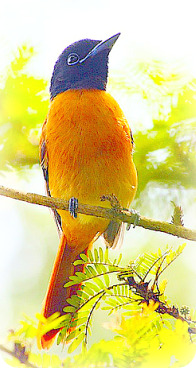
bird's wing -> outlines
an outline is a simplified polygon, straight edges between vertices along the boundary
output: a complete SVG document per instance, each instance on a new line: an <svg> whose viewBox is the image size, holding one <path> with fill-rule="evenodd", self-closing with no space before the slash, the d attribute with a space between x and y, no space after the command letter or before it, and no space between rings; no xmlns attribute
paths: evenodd
<svg viewBox="0 0 196 368"><path fill-rule="evenodd" d="M49 162L47 148L45 137L45 128L47 123L47 119L46 119L43 125L42 132L40 140L40 161L43 174L45 180L47 195L50 196L52 195L50 193L49 182L48 162L48 160ZM61 225L61 218L57 211L55 210L53 210L53 212L56 224L58 229L59 235L61 235L62 228Z"/></svg>

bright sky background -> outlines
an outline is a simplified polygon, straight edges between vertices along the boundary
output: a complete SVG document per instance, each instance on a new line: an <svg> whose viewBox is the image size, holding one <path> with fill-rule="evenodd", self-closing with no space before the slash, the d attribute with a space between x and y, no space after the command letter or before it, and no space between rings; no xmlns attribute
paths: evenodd
<svg viewBox="0 0 196 368"><path fill-rule="evenodd" d="M130 57L150 57L174 60L181 60L185 62L190 70L196 75L196 4L195 0L101 0L1 0L0 11L0 77L19 46L23 43L34 46L37 54L30 66L31 72L49 79L51 74L54 63L61 51L70 43L83 38L105 39L121 31L121 36L118 41L118 47L113 48L110 60L110 69L122 69ZM10 243L17 226L17 237L20 237L20 225L15 223L14 212L9 212L10 223L13 215L13 226L11 234L4 233ZM42 192L35 185L28 183L28 191ZM7 199L2 201L5 210L12 211L12 205L8 208ZM195 367L195 363L191 363L190 368ZM1 367L7 366L0 362ZM9 258L9 253L4 254Z"/></svg>
<svg viewBox="0 0 196 368"><path fill-rule="evenodd" d="M195 0L189 0L119 0L54 0L1 0L0 19L0 41L1 47L0 70L4 67L19 45L25 42L35 47L38 53L34 64L34 70L39 74L44 74L49 77L55 60L64 47L76 40L83 38L105 39L118 32L122 33L121 37L118 42L118 48L114 49L111 64L119 67L125 63L127 54L132 55L152 55L156 57L185 59L191 68L196 69L195 36L196 32L195 11Z"/></svg>

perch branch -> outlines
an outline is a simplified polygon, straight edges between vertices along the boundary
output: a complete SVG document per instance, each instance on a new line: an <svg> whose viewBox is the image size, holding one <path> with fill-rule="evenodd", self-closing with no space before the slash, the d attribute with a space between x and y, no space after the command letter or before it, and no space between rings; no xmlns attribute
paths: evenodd
<svg viewBox="0 0 196 368"><path fill-rule="evenodd" d="M0 186L0 195L27 202L32 204L36 204L52 208L53 209L59 209L68 211L69 207L68 201L63 200L58 198L54 198L40 195L32 193L26 193L20 192L16 190ZM189 229L183 226L172 224L167 222L154 220L140 215L139 223L135 225L142 227L146 229L163 232L171 235L194 241L196 240L196 230ZM77 212L81 214L89 215L127 223L130 225L135 223L135 215L130 211L122 209L121 210L113 208L106 208L99 206L95 206L79 203Z"/></svg>
<svg viewBox="0 0 196 368"><path fill-rule="evenodd" d="M21 361L20 357L17 356L16 351L11 351L13 350L8 349L4 346L0 344L0 351L1 351L13 357L18 359L20 362L21 363L25 364L23 365L25 366L33 368L38 368L38 367L31 363L27 360L25 362Z"/></svg>

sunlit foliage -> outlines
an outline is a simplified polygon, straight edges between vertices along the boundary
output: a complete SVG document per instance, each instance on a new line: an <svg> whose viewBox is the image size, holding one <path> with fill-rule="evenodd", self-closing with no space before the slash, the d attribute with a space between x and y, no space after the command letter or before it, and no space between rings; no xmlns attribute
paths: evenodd
<svg viewBox="0 0 196 368"><path fill-rule="evenodd" d="M121 84L118 84L118 78L111 82L113 86L120 89L126 99L128 94L130 99L134 96L139 96L140 106L147 110L151 117L151 127L146 129L145 124L139 124L139 129L135 126L136 131L134 135L135 145L134 161L135 161L139 176L139 184L138 193L145 188L146 184L153 181L160 185L170 186L175 184L175 187L193 188L196 178L196 80L179 64L171 64L157 60L149 60L145 61L131 62L120 79Z"/></svg>
<svg viewBox="0 0 196 368"><path fill-rule="evenodd" d="M34 164L38 163L38 153L39 131L45 117L47 111L48 101L48 97L46 93L46 81L34 77L27 74L25 67L34 55L34 50L32 47L22 46L18 51L16 56L7 69L7 74L4 78L4 84L0 91L0 169L4 170L10 167L14 167L19 169L25 165L31 166Z"/></svg>
<svg viewBox="0 0 196 368"><path fill-rule="evenodd" d="M188 307L183 307L180 312L177 307L169 307L165 292L166 284L165 280L160 281L159 277L183 251L184 245L175 250L167 249L163 253L159 248L158 253L144 254L126 267L121 266L121 257L111 262L108 251L104 251L100 248L88 253L88 257L81 253L81 259L76 261L75 264L85 264L85 270L84 274L77 272L65 286L68 287L82 282L81 290L77 294L66 300L70 305L65 307L66 315L57 318L53 317L46 320L42 332L43 334L53 328L62 328L56 343L65 342L70 345L67 352L71 353L82 343L82 354L77 355L73 358L69 357L61 361L57 356L32 354L30 347L33 340L40 331L36 329L35 321L27 318L21 322L22 327L18 331L10 333L10 340L14 342L18 360L31 362L38 367L46 365L53 367L63 364L67 367L96 367L109 366L121 368L137 367L146 368L150 367L154 368L158 366L163 368L176 367L182 367L193 359L196 352L195 335L189 335L195 331L194 314L189 311ZM94 312L99 308L106 310L115 317L105 325L115 333L114 339L108 341L102 340L87 350L87 343L88 335L92 328ZM115 282L112 278L112 274L116 276ZM133 278L138 280L133 284Z"/></svg>

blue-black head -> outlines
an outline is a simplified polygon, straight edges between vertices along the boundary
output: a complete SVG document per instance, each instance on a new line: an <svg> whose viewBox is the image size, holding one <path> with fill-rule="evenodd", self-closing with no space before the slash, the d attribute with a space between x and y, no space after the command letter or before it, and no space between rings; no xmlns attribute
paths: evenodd
<svg viewBox="0 0 196 368"><path fill-rule="evenodd" d="M67 47L61 54L55 64L51 80L50 89L50 96L52 100L56 95L69 89L94 89L105 90L106 88L108 72L108 57L113 45L121 34L119 33L104 41L85 39L81 40L74 43Z"/></svg>

